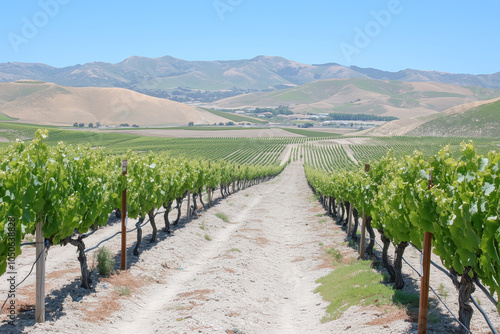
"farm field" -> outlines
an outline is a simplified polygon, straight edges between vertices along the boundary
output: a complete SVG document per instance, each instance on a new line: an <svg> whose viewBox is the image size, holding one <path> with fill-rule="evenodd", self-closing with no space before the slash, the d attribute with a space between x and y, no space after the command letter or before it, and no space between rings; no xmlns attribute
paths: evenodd
<svg viewBox="0 0 500 334"><path fill-rule="evenodd" d="M464 138L398 137L391 138L349 137L312 137L298 134L294 137L248 138L167 138L129 134L63 130L54 127L48 129L47 145L52 146L63 140L73 144L90 143L93 147L108 146L94 153L107 155L133 149L138 152L129 152L131 166L140 162L137 171L144 171L147 184L139 180L142 174L133 179L135 187L149 187L145 193L152 197L158 175L151 170L158 166L185 166L187 159L207 158L201 165L207 178L217 175L208 172L210 161L220 160L232 163L268 166L290 163L279 177L237 192L226 199L216 196L213 208L199 210L190 222L182 211L180 225L171 228L171 234L159 232L156 241L149 242L149 235L155 235L149 224L143 228L144 243L139 247L132 233L128 245L130 271L106 278L96 274L94 254L89 253L88 258L93 283L91 292L81 288L76 254L56 245L49 252L47 272L47 324L33 326L33 274L18 292L22 307L25 311L19 317L19 323L25 333L42 333L51 328L61 332L76 330L103 333L134 333L143 328L151 328L151 333L166 328L173 333L187 331L214 333L236 329L249 333L273 333L285 328L291 332L335 332L370 333L413 332L416 328L415 304L419 279L408 267L405 273L406 289L397 293L384 283L384 272L376 265L377 270L363 269L376 274L365 284L376 291L375 298L354 299L350 308L337 313L332 310L337 301L326 292L338 284L328 285L337 268L358 271L363 264L356 261L356 245L319 204L305 178L303 163L328 172L361 169L362 164L379 160L390 148L398 158L419 148L426 156L432 155L448 143L456 151ZM448 333L456 324L443 307L432 299L429 328L431 333ZM456 314L458 306L453 287L446 276L436 276L431 284L448 298L447 302ZM118 231L111 217L107 225L84 241L90 248ZM35 125L6 124L6 134L32 136ZM26 247L20 259L20 276L27 275L34 249ZM499 145L497 139L476 139L478 151L487 152ZM488 333L486 324L476 314L471 325L475 333ZM411 265L418 268L420 254L409 251L406 256ZM119 257L118 239L106 243L117 261ZM135 213L149 211L143 198L142 210L134 203ZM496 311L490 306L487 312L498 322ZM136 245L141 250L137 256L132 254ZM164 216L165 210L161 207L155 214ZM172 161L163 157L166 151L173 157ZM176 209L168 216L175 221ZM179 175L170 169L166 175ZM4 331L9 334L9 327L0 327ZM484 296L476 294L477 299L485 300ZM118 186L112 179L112 190ZM134 202L143 197L132 196Z"/></svg>
<svg viewBox="0 0 500 334"><path fill-rule="evenodd" d="M419 285L418 279L406 265L403 269L407 286L402 295L394 296L394 290L385 291L383 283L376 283L373 288L380 289L379 302L364 306L360 302L333 320L324 322L320 319L331 317L326 311L328 304L316 290L320 285L317 280L328 275L342 264L348 266L357 256L356 250L350 247L345 232L322 208L308 186L300 163L293 163L278 177L268 182L239 191L224 200L216 197L214 206L206 211L199 209L192 221L187 222L184 213L178 226L173 227L171 236L160 231L157 243L148 243L151 233L149 224L143 230L145 243L139 257L131 254L135 243L134 232L128 236L127 249L129 270L106 279L93 272L93 293L79 288L79 268L76 254L58 246L50 249L47 260L48 322L33 326L32 310L20 315L19 329L26 333L67 332L75 331L101 333L152 333L164 331L171 333L195 332L206 333L225 333L229 330L238 330L245 333L276 333L285 330L298 333L396 333L410 333L416 330L415 301ZM454 321L433 298L428 333L449 333L455 326ZM447 303L456 313L457 305L454 290L448 278L434 275L430 286L440 287L440 293L447 294ZM108 226L86 239L86 244L91 248L120 229L113 217ZM19 301L28 307L34 302L34 277L30 276L19 293ZM20 275L25 276L34 255L34 248L27 247L19 259ZM471 329L476 333L489 333L482 318L477 314L473 319ZM104 244L119 262L119 237ZM407 261L418 267L420 254L408 252ZM95 266L94 251L88 254L89 266ZM340 263L331 256L333 248L341 257ZM6 325L2 325L2 333L15 333ZM398 306L394 299L407 304ZM227 223L219 217L227 217ZM478 298L485 299L476 291Z"/></svg>

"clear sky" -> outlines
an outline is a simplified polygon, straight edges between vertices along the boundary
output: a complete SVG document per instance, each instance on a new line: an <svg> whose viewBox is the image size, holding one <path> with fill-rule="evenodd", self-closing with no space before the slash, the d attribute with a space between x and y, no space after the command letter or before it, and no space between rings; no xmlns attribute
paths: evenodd
<svg viewBox="0 0 500 334"><path fill-rule="evenodd" d="M246 59L261 55L279 56L309 64L333 62L394 71L408 68L459 73L486 74L500 71L500 19L500 2L496 0L463 1L399 0L286 0L144 0L140 1L92 0L23 0L0 2L0 62L39 62L59 67L96 61L117 63L131 56L161 57L167 55L188 60L215 60Z"/></svg>

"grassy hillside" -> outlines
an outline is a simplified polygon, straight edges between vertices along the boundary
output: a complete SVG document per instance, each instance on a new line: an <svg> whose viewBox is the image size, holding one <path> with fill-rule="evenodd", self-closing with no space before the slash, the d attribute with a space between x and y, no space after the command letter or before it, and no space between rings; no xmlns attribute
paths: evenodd
<svg viewBox="0 0 500 334"><path fill-rule="evenodd" d="M241 122L247 123L264 124L268 123L267 121L258 119L256 118L248 117L232 113L215 110L214 109L202 108L205 110L215 115L226 118L234 122L240 123Z"/></svg>
<svg viewBox="0 0 500 334"><path fill-rule="evenodd" d="M364 113L393 116L403 118L427 115L442 111L467 102L482 100L500 96L500 90L495 90L470 87L463 87L432 82L420 83L376 80L355 78L353 79L335 79L318 81L286 89L263 93L255 93L238 96L218 101L216 105L222 108L264 107L276 107L280 105L289 105L294 112L301 113L313 112L318 113L336 112L351 113Z"/></svg>
<svg viewBox="0 0 500 334"><path fill-rule="evenodd" d="M230 121L225 118L195 107L172 101L144 95L130 90L119 88L99 88L89 87L81 88L65 87L50 83L27 81L0 84L0 113L27 123L65 125L72 125L76 122L86 124L99 122L104 125L137 124L141 126L180 125L186 125L190 122L197 124L210 124Z"/></svg>
<svg viewBox="0 0 500 334"><path fill-rule="evenodd" d="M483 105L469 110L462 113L458 113L450 115L444 115L421 125L408 133L408 135L431 136L462 136L465 134L478 137L500 137L500 101Z"/></svg>

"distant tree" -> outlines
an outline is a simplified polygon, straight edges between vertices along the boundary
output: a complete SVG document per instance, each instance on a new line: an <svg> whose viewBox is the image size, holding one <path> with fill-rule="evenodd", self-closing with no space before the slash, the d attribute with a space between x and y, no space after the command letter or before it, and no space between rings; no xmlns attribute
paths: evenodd
<svg viewBox="0 0 500 334"><path fill-rule="evenodd" d="M78 127L79 125L78 121L77 123L76 121L73 125L73 127Z"/></svg>
<svg viewBox="0 0 500 334"><path fill-rule="evenodd" d="M122 127L129 127L129 124L127 123L123 123L118 126Z"/></svg>
<svg viewBox="0 0 500 334"><path fill-rule="evenodd" d="M228 126L232 126L236 124L233 122L228 122L224 125Z"/></svg>
<svg viewBox="0 0 500 334"><path fill-rule="evenodd" d="M194 122L190 122L189 121L188 126L194 126Z"/></svg>
<svg viewBox="0 0 500 334"><path fill-rule="evenodd" d="M221 122L220 121L219 126L224 126L224 124L225 123Z"/></svg>
<svg viewBox="0 0 500 334"><path fill-rule="evenodd" d="M247 123L246 125L251 125L251 123Z"/></svg>
<svg viewBox="0 0 500 334"><path fill-rule="evenodd" d="M96 126L97 128L101 127L101 123L100 122L96 122Z"/></svg>
<svg viewBox="0 0 500 334"><path fill-rule="evenodd" d="M136 124L133 124L132 127L137 128L141 127L140 126Z"/></svg>
<svg viewBox="0 0 500 334"><path fill-rule="evenodd" d="M86 125L83 123L79 123L79 125L78 126L82 128Z"/></svg>
<svg viewBox="0 0 500 334"><path fill-rule="evenodd" d="M91 128L93 128L93 126L94 128L93 123L89 123L88 127Z"/></svg>

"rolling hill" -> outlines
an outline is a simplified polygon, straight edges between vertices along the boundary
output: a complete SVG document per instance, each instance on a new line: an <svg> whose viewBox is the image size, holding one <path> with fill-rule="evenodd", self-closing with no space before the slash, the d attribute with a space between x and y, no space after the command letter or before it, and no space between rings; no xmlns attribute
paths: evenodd
<svg viewBox="0 0 500 334"><path fill-rule="evenodd" d="M217 101L212 105L221 108L231 108L276 107L280 105L288 105L295 113L328 113L332 112L351 113L362 113L405 118L428 115L440 112L455 106L474 101L490 99L500 96L500 90L472 87L463 87L454 85L431 82L412 82L388 81L356 78L354 79L336 79L316 81L311 83L286 89L269 92L247 94Z"/></svg>
<svg viewBox="0 0 500 334"><path fill-rule="evenodd" d="M357 135L380 136L403 136L407 135L424 136L455 136L500 137L500 102L500 98L496 98L491 100L471 102L451 108L440 113L425 116L402 119L389 122L378 127L365 130L357 133Z"/></svg>
<svg viewBox="0 0 500 334"><path fill-rule="evenodd" d="M151 97L132 91L120 88L78 88L66 87L50 83L26 81L9 83L0 83L0 114L17 119L17 121L41 124L66 125L71 125L76 122L87 123L94 123L99 122L104 125L118 125L122 123L137 124L141 126L172 125L186 125L190 122L197 124L210 124L229 121L202 109L164 99Z"/></svg>
<svg viewBox="0 0 500 334"><path fill-rule="evenodd" d="M477 137L500 137L500 98L494 102L480 105L463 112L449 112L439 116L420 125L407 133L407 135L418 136L462 136L466 132L468 136Z"/></svg>
<svg viewBox="0 0 500 334"><path fill-rule="evenodd" d="M134 56L116 64L97 62L58 68L44 64L28 63L0 63L0 82L8 82L25 79L52 82L61 85L76 87L121 87L143 92L152 92L165 91L183 87L198 90L231 90L236 89L269 90L291 86L301 85L319 80L346 78L357 78L419 82L438 82L463 86L474 86L490 88L500 88L500 72L482 75L460 74L409 69L396 72L389 72L371 68L347 67L335 63L308 65L280 57L260 56L251 59L218 61L188 61L168 56L157 58L138 57Z"/></svg>

